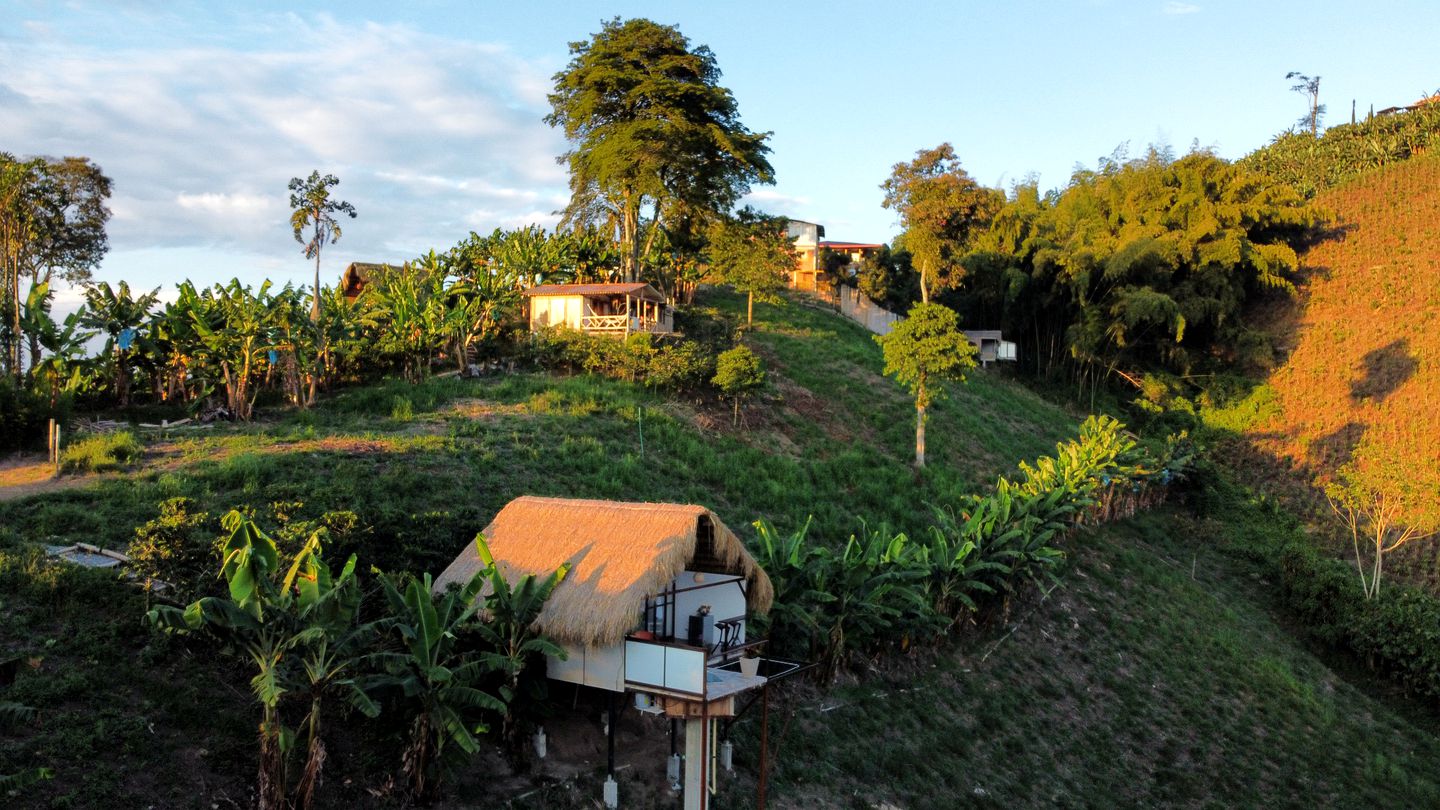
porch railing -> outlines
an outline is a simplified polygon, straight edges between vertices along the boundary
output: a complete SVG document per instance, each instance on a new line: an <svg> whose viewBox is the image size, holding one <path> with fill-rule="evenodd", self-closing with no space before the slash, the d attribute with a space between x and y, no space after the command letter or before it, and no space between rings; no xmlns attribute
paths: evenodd
<svg viewBox="0 0 1440 810"><path fill-rule="evenodd" d="M622 315L596 315L582 316L581 325L583 331L608 333L617 332L625 333L634 332L651 332L656 330L660 323L658 319L635 317Z"/></svg>

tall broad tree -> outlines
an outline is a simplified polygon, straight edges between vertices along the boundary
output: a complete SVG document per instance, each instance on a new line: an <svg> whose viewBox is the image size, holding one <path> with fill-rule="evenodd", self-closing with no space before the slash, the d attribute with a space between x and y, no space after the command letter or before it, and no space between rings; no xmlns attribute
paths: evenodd
<svg viewBox="0 0 1440 810"><path fill-rule="evenodd" d="M737 216L720 221L710 231L709 257L712 267L724 281L747 296L747 324L753 323L753 306L755 299L775 301L785 285L787 275L796 265L797 260L792 239L787 233L787 220L782 217L773 217L746 206Z"/></svg>
<svg viewBox="0 0 1440 810"><path fill-rule="evenodd" d="M885 193L883 207L896 210L905 229L901 240L920 270L920 290L923 302L929 302L931 289L936 286L954 286L963 274L960 260L972 237L988 226L990 221L1005 203L1003 192L981 186L967 174L949 142L935 148L918 150L913 161L893 165L891 176L880 186Z"/></svg>
<svg viewBox="0 0 1440 810"><path fill-rule="evenodd" d="M292 178L288 187L291 193L289 202L292 209L291 224L296 241L304 246L304 256L315 259L315 284L312 296L312 320L319 321L321 296L320 271L320 259L323 246L338 241L343 232L336 217L347 216L353 219L358 215L354 206L347 201L331 199L331 189L341 181L333 175L321 176L317 169L306 179ZM307 240L305 233L307 228L311 229Z"/></svg>
<svg viewBox="0 0 1440 810"><path fill-rule="evenodd" d="M912 308L907 318L897 323L889 333L874 337L882 348L885 362L884 372L906 387L914 398L917 412L916 425L915 468L925 467L925 429L928 407L943 395L942 381L964 381L966 372L975 367L975 348L960 329L958 317L954 311L938 304L923 303Z"/></svg>
<svg viewBox="0 0 1440 810"><path fill-rule="evenodd" d="M562 128L571 148L558 159L569 167L572 199L566 211L566 223L610 225L618 231L622 273L628 281L639 280L643 212L648 205L652 240L668 210L729 211L753 183L773 183L773 170L766 157L768 133L752 133L741 123L734 95L718 83L721 74L713 54L707 46L694 46L673 26L664 26L646 19L621 20L617 16L587 41L570 43L571 62L555 76L546 123Z"/></svg>
<svg viewBox="0 0 1440 810"><path fill-rule="evenodd" d="M7 292L0 310L4 315L3 332L6 362L18 380L21 370L21 348L27 336L33 363L37 361L42 347L39 335L23 328L24 290L45 289L47 297L54 293L56 277L73 284L84 284L109 248L105 227L111 213L106 204L113 186L109 177L86 157L20 159L0 151L0 277Z"/></svg>

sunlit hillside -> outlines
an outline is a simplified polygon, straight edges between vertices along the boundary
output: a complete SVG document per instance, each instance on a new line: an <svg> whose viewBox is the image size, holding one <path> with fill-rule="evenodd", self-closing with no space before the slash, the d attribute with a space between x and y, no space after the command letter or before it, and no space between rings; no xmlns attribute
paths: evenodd
<svg viewBox="0 0 1440 810"><path fill-rule="evenodd" d="M1308 274L1303 307L1287 341L1288 356L1257 395L1262 416L1253 432L1261 447L1302 467L1308 475L1327 477L1346 464L1373 465L1390 458L1419 483L1419 491L1440 492L1440 300L1440 156L1427 156L1388 167L1320 195L1318 201L1337 215L1337 233L1313 248L1303 257Z"/></svg>

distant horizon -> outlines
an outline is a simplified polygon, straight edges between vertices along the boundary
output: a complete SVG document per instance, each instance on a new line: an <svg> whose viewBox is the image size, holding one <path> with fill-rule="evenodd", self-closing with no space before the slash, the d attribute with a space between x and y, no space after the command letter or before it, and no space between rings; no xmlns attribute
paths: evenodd
<svg viewBox="0 0 1440 810"><path fill-rule="evenodd" d="M360 215L322 255L322 276L335 280L351 260L396 263L451 246L470 233L535 224L553 227L568 198L561 135L543 123L552 76L569 60L568 42L586 39L610 16L647 16L712 49L747 128L769 132L777 185L756 187L744 201L768 212L824 224L830 240L888 244L899 230L878 189L894 164L948 140L978 183L1006 189L1033 175L1043 190L1065 187L1075 168L1090 168L1125 145L1135 157L1153 145L1183 154L1194 145L1237 160L1297 124L1307 104L1284 77L1291 69L1319 76L1330 123L1349 123L1352 98L1357 115L1423 98L1437 85L1428 33L1440 26L1440 6L1387 2L1360 10L1337 4L1084 0L1006 5L932 3L905 10L850 1L811 7L742 4L721 9L638 1L596 8L585 2L498 7L432 2L404 10L367 0L337 11L310 4L260 2L235 10L191 2L161 5L33 2L0 10L0 151L90 157L113 179L111 250L94 278L170 293L179 281L309 284L313 270L288 228L286 182L315 170L341 178L335 195L354 203ZM56 310L73 309L79 292L61 291Z"/></svg>

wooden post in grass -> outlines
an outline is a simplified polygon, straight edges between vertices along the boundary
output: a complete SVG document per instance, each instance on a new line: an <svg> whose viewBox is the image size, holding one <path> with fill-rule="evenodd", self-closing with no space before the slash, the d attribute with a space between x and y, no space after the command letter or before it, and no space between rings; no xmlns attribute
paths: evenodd
<svg viewBox="0 0 1440 810"><path fill-rule="evenodd" d="M47 440L48 461L54 469L55 473L58 474L59 468L60 448L59 444L60 438L60 427L58 422L53 418L49 420Z"/></svg>

